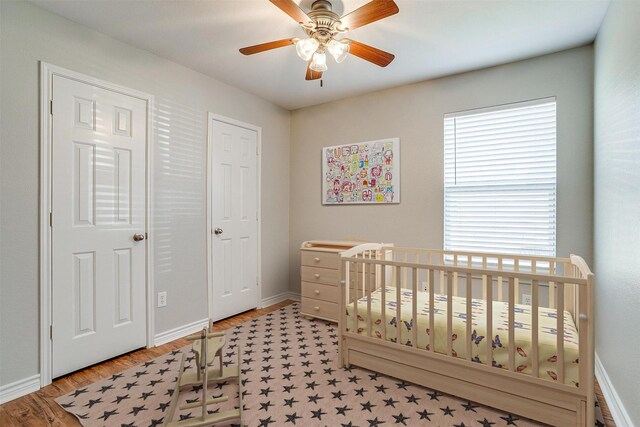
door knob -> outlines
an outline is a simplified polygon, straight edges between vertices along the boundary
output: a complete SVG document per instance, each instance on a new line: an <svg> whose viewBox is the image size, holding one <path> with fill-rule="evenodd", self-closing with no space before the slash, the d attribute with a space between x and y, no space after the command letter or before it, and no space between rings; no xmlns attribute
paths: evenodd
<svg viewBox="0 0 640 427"><path fill-rule="evenodd" d="M223 230L220 228L215 228L214 233L215 235L219 235L223 233Z"/></svg>
<svg viewBox="0 0 640 427"><path fill-rule="evenodd" d="M137 242L145 239L145 236L143 234L137 233L133 235L133 240Z"/></svg>

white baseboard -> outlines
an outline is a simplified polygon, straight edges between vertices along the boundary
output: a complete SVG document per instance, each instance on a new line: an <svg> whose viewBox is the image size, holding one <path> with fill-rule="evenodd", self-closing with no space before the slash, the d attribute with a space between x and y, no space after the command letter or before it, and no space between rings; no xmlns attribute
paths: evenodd
<svg viewBox="0 0 640 427"><path fill-rule="evenodd" d="M269 307L270 306L281 302L290 299L288 300L300 301L300 294L292 292L284 292L274 296L266 298L261 301L261 308Z"/></svg>
<svg viewBox="0 0 640 427"><path fill-rule="evenodd" d="M32 376L6 385L0 386L0 404L10 401L36 391L40 390L40 373Z"/></svg>
<svg viewBox="0 0 640 427"><path fill-rule="evenodd" d="M175 340L189 335L199 331L204 327L208 326L209 321L206 317L205 319L199 320L186 325L163 332L159 333L154 336L154 346L158 346Z"/></svg>
<svg viewBox="0 0 640 427"><path fill-rule="evenodd" d="M617 427L633 427L634 425L629 416L620 399L596 352L595 359L595 374L601 388L608 407L615 422Z"/></svg>

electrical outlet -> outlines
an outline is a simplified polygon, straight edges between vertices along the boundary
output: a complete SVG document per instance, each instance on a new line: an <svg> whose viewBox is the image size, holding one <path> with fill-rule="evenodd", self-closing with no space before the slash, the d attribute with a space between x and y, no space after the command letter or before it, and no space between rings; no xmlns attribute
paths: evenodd
<svg viewBox="0 0 640 427"><path fill-rule="evenodd" d="M428 290L428 286L426 281L421 283L421 287L420 290L424 292L426 292Z"/></svg>
<svg viewBox="0 0 640 427"><path fill-rule="evenodd" d="M522 304L527 305L531 305L532 303L532 298L530 294L522 294Z"/></svg>
<svg viewBox="0 0 640 427"><path fill-rule="evenodd" d="M167 304L167 292L159 292L158 295L157 307L165 307Z"/></svg>

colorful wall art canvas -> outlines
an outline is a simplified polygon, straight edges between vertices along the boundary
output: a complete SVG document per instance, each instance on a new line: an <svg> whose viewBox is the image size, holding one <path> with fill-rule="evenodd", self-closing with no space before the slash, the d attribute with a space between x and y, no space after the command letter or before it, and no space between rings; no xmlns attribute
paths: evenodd
<svg viewBox="0 0 640 427"><path fill-rule="evenodd" d="M328 147L322 149L323 181L323 187L322 200L323 204L377 204L400 203L400 158L399 137L381 140Z"/></svg>

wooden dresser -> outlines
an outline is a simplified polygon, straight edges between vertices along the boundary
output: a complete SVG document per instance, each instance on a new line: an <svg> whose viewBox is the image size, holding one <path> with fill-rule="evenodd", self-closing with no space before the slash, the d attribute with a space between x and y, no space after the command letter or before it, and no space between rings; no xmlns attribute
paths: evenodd
<svg viewBox="0 0 640 427"><path fill-rule="evenodd" d="M365 242L349 241L305 241L301 247L301 314L308 316L338 322L338 304L339 292L338 285L340 280L338 271L341 252Z"/></svg>

